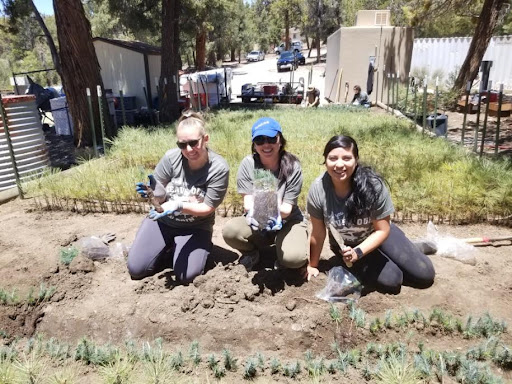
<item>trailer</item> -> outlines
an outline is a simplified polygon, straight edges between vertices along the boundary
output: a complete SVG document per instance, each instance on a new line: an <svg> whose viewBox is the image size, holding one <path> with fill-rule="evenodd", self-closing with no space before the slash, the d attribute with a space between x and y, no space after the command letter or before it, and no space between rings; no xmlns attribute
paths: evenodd
<svg viewBox="0 0 512 384"><path fill-rule="evenodd" d="M259 102L270 103L279 103L300 104L304 98L304 86L303 82L259 82L254 84L249 83L242 86L241 94L237 98L241 98L243 103Z"/></svg>

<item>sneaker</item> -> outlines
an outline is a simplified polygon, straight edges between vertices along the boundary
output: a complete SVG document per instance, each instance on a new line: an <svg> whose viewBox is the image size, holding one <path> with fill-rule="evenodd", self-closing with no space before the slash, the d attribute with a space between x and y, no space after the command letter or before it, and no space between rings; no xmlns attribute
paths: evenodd
<svg viewBox="0 0 512 384"><path fill-rule="evenodd" d="M239 260L239 264L241 264L245 267L248 272L252 271L253 269L258 263L260 259L260 255L258 250L254 250L249 252L243 253Z"/></svg>
<svg viewBox="0 0 512 384"><path fill-rule="evenodd" d="M432 255L436 253L437 252L437 248L436 244L432 241L424 240L415 240L417 241L413 241L413 243L417 249L421 252L426 255Z"/></svg>

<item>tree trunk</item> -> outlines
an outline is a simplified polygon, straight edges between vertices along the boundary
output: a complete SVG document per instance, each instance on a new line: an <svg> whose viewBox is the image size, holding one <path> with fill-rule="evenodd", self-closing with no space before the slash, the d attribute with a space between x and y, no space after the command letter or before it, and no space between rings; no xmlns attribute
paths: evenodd
<svg viewBox="0 0 512 384"><path fill-rule="evenodd" d="M42 30L47 42L48 46L50 50L54 68L57 72L62 79L62 71L59 57L58 52L53 39L44 21L36 7L33 0L29 0L29 5L39 25Z"/></svg>
<svg viewBox="0 0 512 384"><path fill-rule="evenodd" d="M287 9L285 12L285 20L284 18L285 24L285 49L287 52L290 48L289 29L290 29L289 12Z"/></svg>
<svg viewBox="0 0 512 384"><path fill-rule="evenodd" d="M317 57L316 62L319 63L320 63L320 58L321 45L320 36L317 36L316 48L317 52Z"/></svg>
<svg viewBox="0 0 512 384"><path fill-rule="evenodd" d="M230 61L233 62L236 60L236 52L235 48L231 48L230 53Z"/></svg>
<svg viewBox="0 0 512 384"><path fill-rule="evenodd" d="M196 34L196 40L197 62L197 67L199 71L203 71L205 68L206 50L206 46L207 32L205 28L201 26L201 30Z"/></svg>
<svg viewBox="0 0 512 384"><path fill-rule="evenodd" d="M99 66L92 40L90 24L85 15L83 6L80 0L53 0L60 52L62 72L62 80L74 126L74 138L76 147L91 144L91 128L89 120L88 105L86 93L86 87L91 90L93 109L94 107L95 125L99 132L100 123L97 93L96 89L99 84L104 95L103 84ZM110 116L107 108L103 108L107 132L107 136L110 136Z"/></svg>
<svg viewBox="0 0 512 384"><path fill-rule="evenodd" d="M465 89L468 81L473 81L478 75L480 64L487 48L493 33L498 23L500 12L506 0L485 0L482 9L466 58L460 70L457 78L452 89L462 93Z"/></svg>
<svg viewBox="0 0 512 384"><path fill-rule="evenodd" d="M180 114L178 102L179 76L179 34L180 30L179 23L179 18L181 11L181 0L164 0L162 6L162 44L161 67L161 75L159 80L160 120L163 122L173 122L179 118Z"/></svg>

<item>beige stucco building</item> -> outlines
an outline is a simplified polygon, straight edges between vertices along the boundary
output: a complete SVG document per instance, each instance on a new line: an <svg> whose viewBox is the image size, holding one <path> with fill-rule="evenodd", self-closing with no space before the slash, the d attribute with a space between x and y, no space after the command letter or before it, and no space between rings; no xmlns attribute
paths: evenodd
<svg viewBox="0 0 512 384"><path fill-rule="evenodd" d="M386 10L382 11L359 11L357 15L357 22L355 27L343 27L328 37L326 71L324 88L325 96L336 102L344 103L352 100L354 85L360 85L363 91L367 91L367 85L370 69L370 62L373 62L373 90L370 96L372 102L380 101L387 102L387 91L391 84L391 78L387 78L387 74L398 74L402 84L406 81L410 68L414 37L412 28L406 28L390 26L390 13ZM348 83L348 95L346 91L346 83Z"/></svg>

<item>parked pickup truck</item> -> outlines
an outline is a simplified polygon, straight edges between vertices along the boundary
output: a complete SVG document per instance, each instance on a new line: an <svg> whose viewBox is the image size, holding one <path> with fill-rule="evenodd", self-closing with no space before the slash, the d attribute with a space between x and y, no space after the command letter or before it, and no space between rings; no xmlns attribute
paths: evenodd
<svg viewBox="0 0 512 384"><path fill-rule="evenodd" d="M242 93L237 97L241 98L243 103L257 102L274 103L283 103L300 104L304 97L304 87L303 82L285 82L281 83L269 82L260 82L255 84L244 84L242 87Z"/></svg>
<svg viewBox="0 0 512 384"><path fill-rule="evenodd" d="M295 40L291 42L290 46L290 50L293 51L300 52L302 49L302 42L298 40ZM275 47L274 52L279 55L280 54L284 51L285 51L285 44L284 42Z"/></svg>

